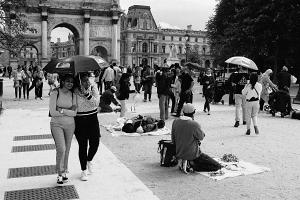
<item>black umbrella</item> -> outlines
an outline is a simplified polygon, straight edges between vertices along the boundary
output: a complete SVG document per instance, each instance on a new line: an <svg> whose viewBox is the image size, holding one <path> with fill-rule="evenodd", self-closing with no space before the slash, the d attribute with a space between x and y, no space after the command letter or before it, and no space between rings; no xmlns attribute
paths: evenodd
<svg viewBox="0 0 300 200"><path fill-rule="evenodd" d="M81 72L85 72L97 70L108 66L108 63L102 58L98 56L84 56L78 55L80 56L75 56L62 60L51 60L44 68L45 71L49 73L67 73L76 74Z"/></svg>

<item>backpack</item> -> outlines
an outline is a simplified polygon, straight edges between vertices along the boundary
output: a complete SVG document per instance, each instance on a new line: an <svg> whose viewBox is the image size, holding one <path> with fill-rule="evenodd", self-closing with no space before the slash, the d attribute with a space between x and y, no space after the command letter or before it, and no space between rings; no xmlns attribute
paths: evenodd
<svg viewBox="0 0 300 200"><path fill-rule="evenodd" d="M160 153L160 166L165 167L173 167L177 165L178 163L178 161L176 157L176 148L175 144L173 144L171 140L160 140L158 143L158 153Z"/></svg>

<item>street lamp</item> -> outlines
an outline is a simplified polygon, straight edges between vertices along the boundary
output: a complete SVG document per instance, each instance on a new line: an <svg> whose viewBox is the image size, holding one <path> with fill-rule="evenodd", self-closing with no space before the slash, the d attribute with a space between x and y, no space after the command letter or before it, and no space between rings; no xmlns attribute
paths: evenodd
<svg viewBox="0 0 300 200"><path fill-rule="evenodd" d="M186 32L185 36L184 34L185 42L185 47L186 53L185 51L186 57L185 63L186 62L188 61L188 55L189 47L189 43L188 43L190 39L190 35Z"/></svg>

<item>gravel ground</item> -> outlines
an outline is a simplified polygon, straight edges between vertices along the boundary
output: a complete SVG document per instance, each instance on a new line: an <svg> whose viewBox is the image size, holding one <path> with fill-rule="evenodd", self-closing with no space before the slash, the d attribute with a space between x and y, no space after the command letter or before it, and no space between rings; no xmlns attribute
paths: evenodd
<svg viewBox="0 0 300 200"><path fill-rule="evenodd" d="M226 153L233 153L240 159L249 162L271 168L271 172L267 172L260 174L231 178L219 181L215 181L201 175L195 174L186 175L180 172L176 167L170 168L164 168L159 166L159 154L157 153L158 141L161 139L169 139L170 135L160 136L126 137L113 137L101 127L102 141L137 177L161 199L168 200L178 199L182 200L205 199L234 199L243 199L248 200L259 199L263 200L274 199L300 199L300 187L299 183L300 171L297 166L300 166L300 149L299 145L300 137L300 121L288 118L272 117L268 114L264 113L259 113L259 123L260 135L245 136L246 127L242 125L237 128L233 128L234 120L234 107L226 105L212 105L212 115L209 116L201 112L203 104L203 98L197 93L201 90L197 88L195 94L195 99L197 110L195 120L199 122L206 134L206 136L202 143L202 151L213 157L220 157ZM3 107L6 109L24 108L33 110L48 107L48 96L42 100L36 100L32 99L28 100L12 101L14 95L11 81L5 79L4 84ZM153 101L145 103L141 102L138 103L137 109L143 113L150 113L151 116L158 117L158 102L154 95ZM118 116L116 113L111 115L99 115L99 120L100 124L107 124L115 121ZM172 117L166 122L166 126L170 128L174 118ZM45 82L44 94L48 94L48 87ZM134 116L136 113L128 113L128 117ZM294 108L299 108L299 105L294 105Z"/></svg>

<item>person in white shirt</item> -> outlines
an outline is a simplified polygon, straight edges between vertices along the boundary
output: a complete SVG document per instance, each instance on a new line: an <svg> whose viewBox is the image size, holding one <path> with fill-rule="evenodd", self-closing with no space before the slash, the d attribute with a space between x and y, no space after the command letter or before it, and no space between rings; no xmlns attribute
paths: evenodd
<svg viewBox="0 0 300 200"><path fill-rule="evenodd" d="M262 89L262 85L261 84L256 81L258 81L258 77L257 73L251 73L249 83L245 85L244 89L242 90L242 94L246 96L246 120L247 128L246 135L250 135L251 131L250 129L251 123L251 119L252 119L254 127L255 133L258 134L259 134L259 132L257 124L257 117L259 109L259 101Z"/></svg>
<svg viewBox="0 0 300 200"><path fill-rule="evenodd" d="M103 82L104 80L105 90L106 90L110 89L111 85L112 87L115 80L115 72L113 68L115 66L115 62L113 65L107 68L104 72L103 76L101 80Z"/></svg>

